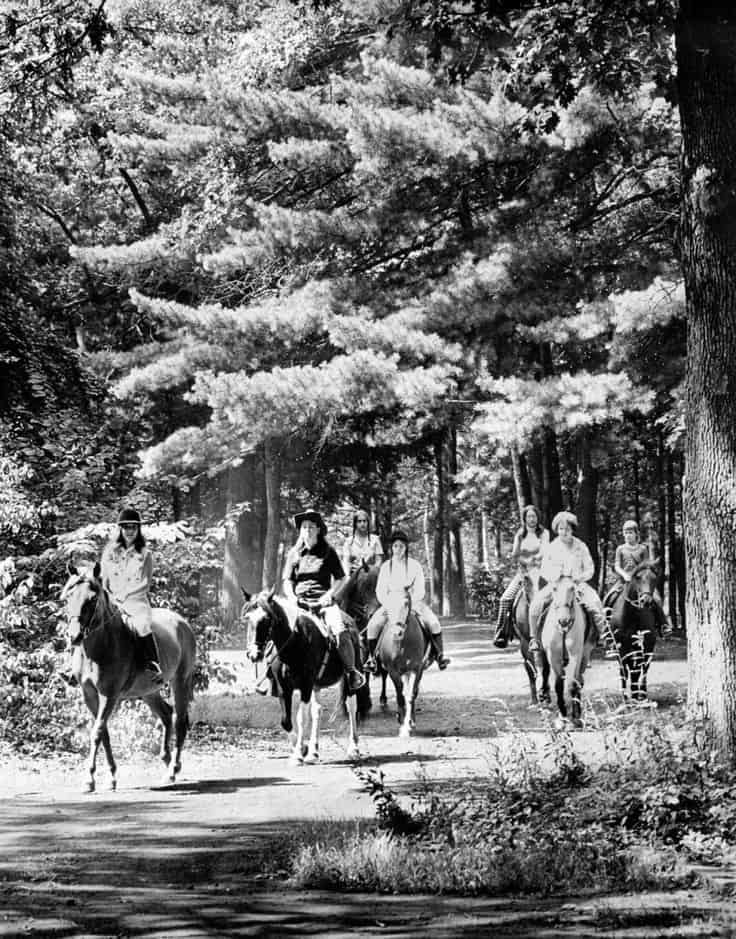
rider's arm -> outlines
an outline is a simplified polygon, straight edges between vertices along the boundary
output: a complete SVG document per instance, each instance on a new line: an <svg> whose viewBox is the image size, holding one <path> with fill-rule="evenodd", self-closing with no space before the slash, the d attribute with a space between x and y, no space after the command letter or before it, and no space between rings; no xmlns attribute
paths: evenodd
<svg viewBox="0 0 736 939"><path fill-rule="evenodd" d="M284 596L288 599L295 601L296 597L294 590L294 570L298 556L295 550L293 549L288 552L285 564L282 584Z"/></svg>
<svg viewBox="0 0 736 939"><path fill-rule="evenodd" d="M518 563L521 549L522 535L520 531L517 531L514 537L511 550L509 557L514 563Z"/></svg>
<svg viewBox="0 0 736 939"><path fill-rule="evenodd" d="M587 582L593 577L595 570L595 566L588 548L584 542L580 541L579 552L580 550L581 569L578 575L575 579L579 582Z"/></svg>
<svg viewBox="0 0 736 939"><path fill-rule="evenodd" d="M377 579L375 590L377 600L381 606L386 606L389 594L389 576L390 562L387 561L382 564Z"/></svg>
<svg viewBox="0 0 736 939"><path fill-rule="evenodd" d="M620 545L616 550L614 562L614 571L624 582L628 582L630 579L629 575L623 567L623 562L622 557L623 553Z"/></svg>
<svg viewBox="0 0 736 939"><path fill-rule="evenodd" d="M342 565L345 571L350 572L352 567L351 560L351 552L352 538L345 541L343 546L342 557Z"/></svg>
<svg viewBox="0 0 736 939"><path fill-rule="evenodd" d="M377 535L373 535L373 542L374 549L373 556L373 565L380 565L384 559L384 554L381 542Z"/></svg>
<svg viewBox="0 0 736 939"><path fill-rule="evenodd" d="M411 599L413 604L423 603L425 598L425 582L423 570L421 564L413 559L410 560L414 562L410 564L409 573L411 578L410 587L410 591Z"/></svg>
<svg viewBox="0 0 736 939"><path fill-rule="evenodd" d="M334 594L344 582L345 578L345 572L336 551L330 547L326 556L325 562L331 578L331 586L320 598L321 605L328 605L334 602Z"/></svg>

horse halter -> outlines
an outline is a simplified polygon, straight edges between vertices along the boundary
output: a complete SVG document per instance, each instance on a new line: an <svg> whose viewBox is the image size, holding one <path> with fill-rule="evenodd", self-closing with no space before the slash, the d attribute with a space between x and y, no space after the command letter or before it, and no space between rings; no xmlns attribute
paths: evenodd
<svg viewBox="0 0 736 939"><path fill-rule="evenodd" d="M650 588L646 590L640 590L633 576L632 579L626 586L625 595L625 601L637 609L649 608L654 600L654 590ZM630 596L636 587L636 593L635 597Z"/></svg>

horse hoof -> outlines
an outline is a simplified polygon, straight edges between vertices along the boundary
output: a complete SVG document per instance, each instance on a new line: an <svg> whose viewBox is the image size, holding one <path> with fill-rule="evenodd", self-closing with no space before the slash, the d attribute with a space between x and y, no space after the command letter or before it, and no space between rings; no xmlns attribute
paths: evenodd
<svg viewBox="0 0 736 939"><path fill-rule="evenodd" d="M361 754L357 745L351 745L347 751L347 758L350 760L357 760L361 758Z"/></svg>
<svg viewBox="0 0 736 939"><path fill-rule="evenodd" d="M304 759L300 753L292 753L289 758L289 765L296 766L301 765Z"/></svg>
<svg viewBox="0 0 736 939"><path fill-rule="evenodd" d="M109 787L111 791L116 791L117 787L117 780L113 778L114 779L111 779Z"/></svg>
<svg viewBox="0 0 736 939"><path fill-rule="evenodd" d="M319 764L319 756L314 753L308 753L303 759L303 763L310 765Z"/></svg>
<svg viewBox="0 0 736 939"><path fill-rule="evenodd" d="M94 793L96 789L96 785L94 781L95 780L91 780L86 782L82 792L86 793Z"/></svg>
<svg viewBox="0 0 736 939"><path fill-rule="evenodd" d="M399 731L398 735L400 739L410 739L411 735L411 732L409 728L402 726Z"/></svg>

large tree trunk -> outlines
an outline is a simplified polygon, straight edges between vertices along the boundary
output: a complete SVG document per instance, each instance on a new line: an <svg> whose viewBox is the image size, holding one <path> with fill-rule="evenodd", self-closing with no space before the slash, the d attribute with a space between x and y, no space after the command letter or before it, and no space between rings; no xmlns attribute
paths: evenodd
<svg viewBox="0 0 736 939"><path fill-rule="evenodd" d="M596 512L598 488L598 469L593 466L591 456L591 443L589 435L585 433L580 436L578 443L578 478L579 482L576 512L579 524L578 535L588 546L595 565L594 584L599 570L599 553L598 549Z"/></svg>
<svg viewBox="0 0 736 939"><path fill-rule="evenodd" d="M511 447L512 470L519 516L521 520L524 507L532 501L531 487L525 461L516 445Z"/></svg>
<svg viewBox="0 0 736 939"><path fill-rule="evenodd" d="M268 588L275 586L280 589L279 552L281 540L281 455L277 442L269 438L265 441L264 454L264 464L266 499L266 529L264 541L264 554L262 578L262 588Z"/></svg>
<svg viewBox="0 0 736 939"><path fill-rule="evenodd" d="M435 523L433 546L432 584L432 592L438 613L444 613L445 602L444 579L446 532L446 516L447 486L442 435L437 435L434 442L434 456L436 480Z"/></svg>
<svg viewBox="0 0 736 939"><path fill-rule="evenodd" d="M673 628L677 626L677 599L676 580L677 576L676 565L676 536L675 515L676 511L675 496L674 459L672 454L668 454L667 463L667 536L668 550L667 554L668 562L668 611Z"/></svg>
<svg viewBox="0 0 736 939"><path fill-rule="evenodd" d="M249 457L238 466L230 467L226 475L225 507L226 511L226 530L221 601L222 616L226 624L231 624L238 618L242 605L241 587L245 587L250 592L256 591L261 584L263 552L259 517L254 510L254 503L257 487L255 458Z"/></svg>
<svg viewBox="0 0 736 939"><path fill-rule="evenodd" d="M736 10L731 2L706 0L681 0L677 29L679 102L683 139L682 164L681 245L687 302L688 331L686 484L684 498L689 679L688 702L691 713L706 720L726 756L736 757L736 541L733 536L736 525L736 373L733 354L736 347L736 73Z"/></svg>
<svg viewBox="0 0 736 939"><path fill-rule="evenodd" d="M464 616L466 611L465 604L465 581L464 558L462 544L462 525L451 503L448 514L448 592L450 599L450 611L453 616ZM458 472L457 437L457 429L453 427L448 430L446 437L446 447L448 470L451 491L456 488L455 479Z"/></svg>

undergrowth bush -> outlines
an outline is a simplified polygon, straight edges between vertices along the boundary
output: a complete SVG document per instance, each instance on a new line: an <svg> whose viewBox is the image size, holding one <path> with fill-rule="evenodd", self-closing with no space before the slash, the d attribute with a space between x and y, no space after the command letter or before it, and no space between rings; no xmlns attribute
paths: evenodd
<svg viewBox="0 0 736 939"><path fill-rule="evenodd" d="M416 893L505 894L571 894L617 890L665 889L694 883L688 860L736 857L736 774L719 761L703 739L665 731L650 722L636 721L627 728L621 720L607 746L605 764L593 770L579 759L570 733L550 728L541 750L528 745L528 736L518 733L519 744L491 754L488 775L456 783L450 796L440 784L425 781L414 790L409 804L391 791L380 769L356 771L377 806L377 820L372 830L360 832L338 829L311 843L303 843L294 856L291 883L300 887Z"/></svg>

